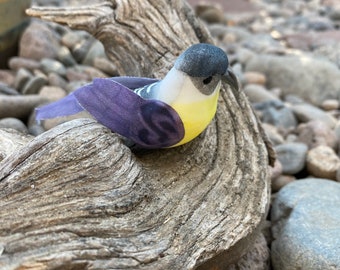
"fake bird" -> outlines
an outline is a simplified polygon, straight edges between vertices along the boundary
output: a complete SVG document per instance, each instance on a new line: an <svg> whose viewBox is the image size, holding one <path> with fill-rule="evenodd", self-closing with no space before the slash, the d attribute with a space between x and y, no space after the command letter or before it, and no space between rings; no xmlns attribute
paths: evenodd
<svg viewBox="0 0 340 270"><path fill-rule="evenodd" d="M230 69L227 55L223 50L213 45L200 43L191 46L178 57L172 68L162 80L148 78L130 77L97 78L91 83L81 87L64 98L58 101L36 109L36 119L39 123L41 120L75 114L85 110L89 113L100 123L107 127L112 131L121 135L142 148L163 148L181 145L190 141L199 135L208 125L215 115L222 82L223 80L231 87L238 90L238 82L236 77Z"/></svg>

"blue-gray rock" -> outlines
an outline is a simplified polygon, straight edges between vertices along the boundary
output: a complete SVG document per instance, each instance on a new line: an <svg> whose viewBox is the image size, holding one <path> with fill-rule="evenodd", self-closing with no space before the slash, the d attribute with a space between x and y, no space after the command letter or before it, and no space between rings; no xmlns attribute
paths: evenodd
<svg viewBox="0 0 340 270"><path fill-rule="evenodd" d="M69 66L73 66L77 64L76 60L74 59L68 47L64 46L61 46L58 52L58 60L66 66L69 67Z"/></svg>
<svg viewBox="0 0 340 270"><path fill-rule="evenodd" d="M28 129L24 123L20 120L16 118L10 117L6 118L0 119L0 128L10 128L18 131L23 133L27 133L28 131Z"/></svg>
<svg viewBox="0 0 340 270"><path fill-rule="evenodd" d="M296 104L291 107L297 119L301 122L308 122L314 120L318 120L326 124L331 129L335 127L337 121L334 117L322 110L310 104L305 103L303 104Z"/></svg>
<svg viewBox="0 0 340 270"><path fill-rule="evenodd" d="M295 174L299 172L304 168L308 149L307 145L306 145L302 143L296 143L292 142L294 143L285 143L274 147L277 154L277 159L281 162L282 166L282 170L283 174L291 174L291 175Z"/></svg>
<svg viewBox="0 0 340 270"><path fill-rule="evenodd" d="M6 84L0 82L0 94L9 95L19 95L19 92L16 92L18 91L10 87Z"/></svg>
<svg viewBox="0 0 340 270"><path fill-rule="evenodd" d="M277 87L281 89L284 96L290 94L294 94L316 105L320 105L325 99L337 99L340 95L340 70L335 64L325 59L321 59L302 54L300 55L287 55L283 56L267 55L258 55L254 54L245 64L245 71L255 71L260 72L266 75L268 88L273 88Z"/></svg>
<svg viewBox="0 0 340 270"><path fill-rule="evenodd" d="M278 100L278 97L277 97L272 93L262 86L257 84L247 84L244 88L243 90L251 103L259 103L274 100Z"/></svg>
<svg viewBox="0 0 340 270"><path fill-rule="evenodd" d="M281 189L274 201L271 212L272 227L272 231L274 239L272 243L272 263L275 270L294 270L303 269L314 270L325 269L329 270L334 269L340 269L340 183L324 179L311 178L296 181L287 185Z"/></svg>
<svg viewBox="0 0 340 270"><path fill-rule="evenodd" d="M47 58L45 58L41 60L41 66L42 70L47 74L52 73L60 74L58 75L65 76L66 74L66 70L63 64L60 62L56 60Z"/></svg>
<svg viewBox="0 0 340 270"><path fill-rule="evenodd" d="M14 87L20 91L21 91L27 82L32 78L32 74L28 70L24 68L20 68L17 72L15 79L14 86Z"/></svg>
<svg viewBox="0 0 340 270"><path fill-rule="evenodd" d="M35 76L28 80L28 81L25 85L22 90L22 92L24 95L37 94L42 87L47 84L47 78L44 77L39 75L40 76Z"/></svg>
<svg viewBox="0 0 340 270"><path fill-rule="evenodd" d="M284 128L286 129L291 128L295 128L298 124L294 114L290 108L285 105L282 101L278 100L270 100L263 102L255 104L254 103L254 108L261 111L262 113L262 118L261 120L266 123L268 123L280 128Z"/></svg>

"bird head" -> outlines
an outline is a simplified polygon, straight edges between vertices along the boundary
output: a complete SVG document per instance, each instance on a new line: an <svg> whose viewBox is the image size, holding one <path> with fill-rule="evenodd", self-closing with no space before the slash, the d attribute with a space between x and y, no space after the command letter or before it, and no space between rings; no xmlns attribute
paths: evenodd
<svg viewBox="0 0 340 270"><path fill-rule="evenodd" d="M225 52L221 49L211 44L200 43L191 46L180 55L175 62L174 66L163 80L163 85L167 86L168 90L160 91L163 96L158 97L169 104L176 98L180 97L181 101L191 101L194 99L203 99L219 91L222 81L226 82L230 86L235 89L239 88L237 79L233 72L230 70L228 58ZM171 93L168 89L171 88Z"/></svg>

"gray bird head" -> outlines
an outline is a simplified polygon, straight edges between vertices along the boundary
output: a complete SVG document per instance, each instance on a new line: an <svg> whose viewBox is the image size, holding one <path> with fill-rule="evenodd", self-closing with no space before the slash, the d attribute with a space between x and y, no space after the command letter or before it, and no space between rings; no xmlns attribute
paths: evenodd
<svg viewBox="0 0 340 270"><path fill-rule="evenodd" d="M175 68L185 73L192 78L193 82L202 93L208 95L215 89L214 86L221 79L233 88L238 90L239 87L237 78L229 68L229 62L226 53L222 49L210 44L200 43L191 46L178 57L174 65ZM212 85L207 85L212 81Z"/></svg>

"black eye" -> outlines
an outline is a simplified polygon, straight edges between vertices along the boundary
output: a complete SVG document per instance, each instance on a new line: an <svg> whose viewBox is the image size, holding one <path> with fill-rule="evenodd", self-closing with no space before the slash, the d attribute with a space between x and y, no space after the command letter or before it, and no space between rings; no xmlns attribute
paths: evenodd
<svg viewBox="0 0 340 270"><path fill-rule="evenodd" d="M212 76L210 76L206 78L203 80L203 82L205 85L209 84L212 80Z"/></svg>

